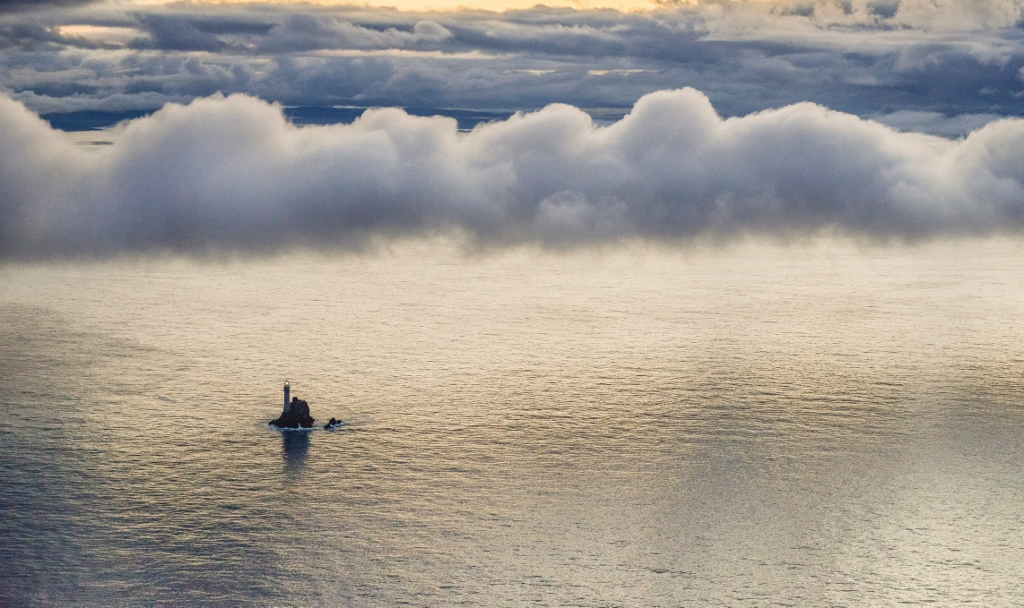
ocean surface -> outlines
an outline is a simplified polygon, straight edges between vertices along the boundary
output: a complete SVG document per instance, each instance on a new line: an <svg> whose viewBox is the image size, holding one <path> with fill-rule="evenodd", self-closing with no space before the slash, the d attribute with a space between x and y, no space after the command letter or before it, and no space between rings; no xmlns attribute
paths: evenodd
<svg viewBox="0 0 1024 608"><path fill-rule="evenodd" d="M0 606L897 606L1015 606L1024 598L1024 242L991 240L917 245L863 246L827 241L789 245L752 244L678 250L626 245L601 251L545 252L524 249L469 256L439 243L410 243L372 254L297 254L272 259L152 260L0 265ZM280 413L285 378L321 424L333 416L347 422L340 430L282 434L266 425Z"/></svg>

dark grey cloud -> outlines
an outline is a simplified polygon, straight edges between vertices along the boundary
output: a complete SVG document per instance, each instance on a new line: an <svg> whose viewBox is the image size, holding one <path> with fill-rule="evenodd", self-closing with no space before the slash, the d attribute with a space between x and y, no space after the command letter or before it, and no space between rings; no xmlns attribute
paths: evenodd
<svg viewBox="0 0 1024 608"><path fill-rule="evenodd" d="M890 19L894 17L899 10L900 0L877 0L872 2L867 2L866 6L869 12L884 19Z"/></svg>
<svg viewBox="0 0 1024 608"><path fill-rule="evenodd" d="M151 38L139 38L129 44L134 48L151 48L167 51L199 51L216 52L222 50L226 45L213 34L196 27L188 18L176 15L146 14L137 15L137 21L144 27Z"/></svg>
<svg viewBox="0 0 1024 608"><path fill-rule="evenodd" d="M1021 234L1024 226L1024 120L1008 119L991 123L959 141L901 131L809 103L723 120L702 93L688 89L659 92L643 97L623 120L601 127L577 107L558 105L458 133L454 119L415 117L397 109L370 110L352 125L296 127L286 121L280 108L247 96L204 98L187 106L169 105L156 114L124 124L114 133L115 145L94 149L78 147L15 101L0 97L0 257L9 259L165 251L200 254L216 251L269 252L297 246L358 247L368 238L456 232L479 244L538 243L559 246L634 238L679 241L757 234L784 237L830 232L876 239L914 239L954 235Z"/></svg>
<svg viewBox="0 0 1024 608"><path fill-rule="evenodd" d="M290 53L306 51L349 49L407 49L434 50L442 48L440 44L453 35L443 26L433 21L421 20L408 27L374 28L325 15L288 15L268 30L266 34L254 42L253 51L264 54Z"/></svg>
<svg viewBox="0 0 1024 608"><path fill-rule="evenodd" d="M0 0L0 14L16 12L28 12L52 9L56 7L72 7L90 4L98 0Z"/></svg>
<svg viewBox="0 0 1024 608"><path fill-rule="evenodd" d="M12 23L0 23L0 49L11 48L18 48L30 51L59 51L68 43L64 38L50 29L31 21L21 21Z"/></svg>

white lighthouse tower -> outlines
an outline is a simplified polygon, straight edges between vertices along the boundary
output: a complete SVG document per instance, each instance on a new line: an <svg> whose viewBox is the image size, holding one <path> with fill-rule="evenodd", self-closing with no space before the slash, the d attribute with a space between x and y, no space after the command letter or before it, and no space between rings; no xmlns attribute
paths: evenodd
<svg viewBox="0 0 1024 608"><path fill-rule="evenodd" d="M284 392L284 400L283 415L288 414L291 408L290 393L290 382L286 379L283 390Z"/></svg>

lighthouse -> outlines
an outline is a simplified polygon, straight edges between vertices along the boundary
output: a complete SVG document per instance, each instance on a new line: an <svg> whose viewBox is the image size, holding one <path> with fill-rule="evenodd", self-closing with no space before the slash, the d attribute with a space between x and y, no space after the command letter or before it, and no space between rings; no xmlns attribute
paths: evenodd
<svg viewBox="0 0 1024 608"><path fill-rule="evenodd" d="M284 397L284 404L282 413L280 417L269 424L280 429L311 429L315 421L310 414L309 407L307 402L291 395L290 386L290 382L286 380L283 387Z"/></svg>

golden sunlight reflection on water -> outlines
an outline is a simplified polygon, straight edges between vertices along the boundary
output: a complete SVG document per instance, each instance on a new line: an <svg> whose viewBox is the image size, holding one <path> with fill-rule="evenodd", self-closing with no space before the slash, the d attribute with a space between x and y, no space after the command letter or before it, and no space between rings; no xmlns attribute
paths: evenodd
<svg viewBox="0 0 1024 608"><path fill-rule="evenodd" d="M387 254L200 263L175 260L0 267L0 363L2 487L0 494L0 603L15 605L81 604L308 605L584 605L699 606L953 604L1012 605L1020 596L1024 543L1021 539L1024 250L1017 242L987 241L865 249L829 242L788 247L750 244L710 251L626 247L600 252L554 254L525 249L470 258L435 244L406 244ZM285 435L265 427L280 411L280 386L286 377L321 424L334 415L349 424L337 430Z"/></svg>

